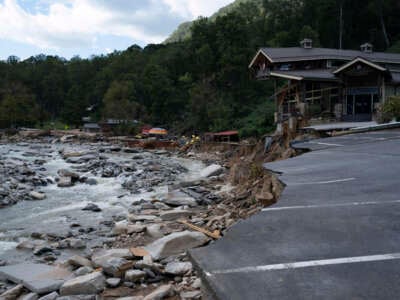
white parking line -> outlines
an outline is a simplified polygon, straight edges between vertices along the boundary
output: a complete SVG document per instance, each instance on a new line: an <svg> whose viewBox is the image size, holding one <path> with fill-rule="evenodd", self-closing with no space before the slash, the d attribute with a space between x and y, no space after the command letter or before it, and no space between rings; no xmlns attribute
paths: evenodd
<svg viewBox="0 0 400 300"><path fill-rule="evenodd" d="M339 144L328 143L320 142L312 142L312 141L309 143L321 145L332 146L343 146L345 145Z"/></svg>
<svg viewBox="0 0 400 300"><path fill-rule="evenodd" d="M400 203L400 200L389 200L387 201L371 201L359 202L339 203L328 204L316 205L307 205L295 206L275 207L265 208L261 210L264 211L271 211L290 210L296 209L317 208L322 208L337 207L352 206L369 205L390 204L395 204Z"/></svg>
<svg viewBox="0 0 400 300"><path fill-rule="evenodd" d="M335 183L346 182L356 180L356 178L352 177L353 178L348 178L340 179L325 181L310 182L298 183L289 183L289 185L307 185L324 184L330 184Z"/></svg>
<svg viewBox="0 0 400 300"><path fill-rule="evenodd" d="M209 276L220 274L245 273L266 271L279 270L293 269L310 267L332 265L366 262L380 261L395 260L400 259L400 253L387 253L389 254L384 254L364 256L348 257L330 259L316 260L304 261L288 263L273 264L267 265L247 267L213 271L210 273L205 274Z"/></svg>

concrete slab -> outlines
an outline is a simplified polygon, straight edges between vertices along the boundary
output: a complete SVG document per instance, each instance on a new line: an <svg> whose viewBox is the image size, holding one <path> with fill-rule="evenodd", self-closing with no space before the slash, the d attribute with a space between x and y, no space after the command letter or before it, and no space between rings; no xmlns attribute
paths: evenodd
<svg viewBox="0 0 400 300"><path fill-rule="evenodd" d="M38 294L43 294L51 292L58 290L63 283L68 279L72 278L72 273L67 270L63 268L50 266L43 264L23 263L25 264L12 265L3 267L0 267L0 277L4 278L13 282L22 284L29 290Z"/></svg>

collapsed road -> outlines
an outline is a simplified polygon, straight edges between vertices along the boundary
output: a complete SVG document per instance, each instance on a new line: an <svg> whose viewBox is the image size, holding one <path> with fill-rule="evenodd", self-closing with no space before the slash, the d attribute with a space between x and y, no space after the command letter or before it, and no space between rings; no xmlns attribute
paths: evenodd
<svg viewBox="0 0 400 300"><path fill-rule="evenodd" d="M280 174L280 179L287 185L278 203L233 226L224 237L207 247L190 250L191 258L201 275L209 299L398 299L400 292L400 182L400 129L348 135L298 143L293 147L312 150L300 156L286 160L265 164L265 168Z"/></svg>

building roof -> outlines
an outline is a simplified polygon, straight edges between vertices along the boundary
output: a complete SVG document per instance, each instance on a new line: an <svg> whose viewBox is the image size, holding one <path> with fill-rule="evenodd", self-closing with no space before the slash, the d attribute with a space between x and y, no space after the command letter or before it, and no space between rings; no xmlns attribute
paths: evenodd
<svg viewBox="0 0 400 300"><path fill-rule="evenodd" d="M333 72L335 74L337 74L347 69L357 63L361 63L369 66L370 67L380 71L383 72L387 71L387 69L370 61L360 57L357 57L357 58L345 64Z"/></svg>
<svg viewBox="0 0 400 300"><path fill-rule="evenodd" d="M321 81L321 80L332 81L340 81L340 79L334 75L330 69L318 69L316 70L305 70L283 71L274 71L270 73L270 76L274 77L278 77L287 79L300 80L313 80L313 79Z"/></svg>
<svg viewBox="0 0 400 300"><path fill-rule="evenodd" d="M377 63L389 63L400 64L400 54L380 52L365 52L354 50L346 50L327 48L314 48L306 49L299 47L289 47L285 48L261 48L257 53L250 65L250 68L257 56L261 53L273 63L278 63L311 60L341 60L350 61L357 57L361 57L370 61Z"/></svg>
<svg viewBox="0 0 400 300"><path fill-rule="evenodd" d="M84 126L85 129L100 129L100 126L96 123L85 123Z"/></svg>
<svg viewBox="0 0 400 300"><path fill-rule="evenodd" d="M211 135L218 136L228 136L237 135L240 133L236 130L229 130L231 131L226 131L214 133Z"/></svg>

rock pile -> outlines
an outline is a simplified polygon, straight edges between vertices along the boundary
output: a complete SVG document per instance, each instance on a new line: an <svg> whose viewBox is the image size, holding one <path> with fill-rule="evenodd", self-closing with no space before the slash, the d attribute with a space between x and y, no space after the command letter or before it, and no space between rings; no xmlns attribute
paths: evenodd
<svg viewBox="0 0 400 300"><path fill-rule="evenodd" d="M37 159L33 161L26 160L18 157L8 158L2 155L0 157L0 208L14 204L22 200L40 200L45 199L46 195L35 190L52 182L51 179L48 178L43 174L44 168L42 167L43 163L43 159ZM31 156L36 155L35 153L26 152L21 156Z"/></svg>

